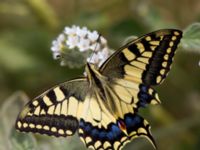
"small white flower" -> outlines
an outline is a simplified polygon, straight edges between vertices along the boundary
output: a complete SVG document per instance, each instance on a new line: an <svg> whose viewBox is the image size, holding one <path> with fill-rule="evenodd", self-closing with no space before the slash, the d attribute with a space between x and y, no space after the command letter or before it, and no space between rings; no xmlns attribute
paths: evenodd
<svg viewBox="0 0 200 150"><path fill-rule="evenodd" d="M98 55L100 60L98 64L98 66L100 66L106 61L109 56L109 50L106 46L102 51L98 52Z"/></svg>
<svg viewBox="0 0 200 150"><path fill-rule="evenodd" d="M77 26L73 25L71 28L67 27L65 27L64 33L68 35L76 35L77 30Z"/></svg>
<svg viewBox="0 0 200 150"><path fill-rule="evenodd" d="M54 52L53 54L53 58L57 60L57 58L58 60L61 56L60 52Z"/></svg>
<svg viewBox="0 0 200 150"><path fill-rule="evenodd" d="M95 43L91 45L90 48L92 51L99 51L101 47L100 44L101 43Z"/></svg>
<svg viewBox="0 0 200 150"><path fill-rule="evenodd" d="M88 57L83 54L83 57L81 61L83 61L80 65L84 63L84 59L91 63L93 63L97 66L99 66L108 58L110 54L110 50L107 45L107 40L102 36L101 35L99 39L99 35L97 31L91 31L86 28L88 27L81 27L73 25L74 26L69 27L65 27L64 31L57 38L57 39L52 42L52 45L51 50L53 54L54 59L60 59L60 61L62 66L69 65L71 66L69 67L73 67L74 59L70 60L66 59L68 56L67 57L64 55L72 55L74 58L73 54L73 50L72 53L65 53L70 49L78 49L80 53L85 51L89 51L93 53ZM76 64L74 67L77 66Z"/></svg>
<svg viewBox="0 0 200 150"><path fill-rule="evenodd" d="M63 47L64 47L63 42L65 41L65 37L64 34L60 34L57 38L57 39L52 42L52 45L51 50L53 53L53 58L55 59L59 59L61 55L61 53L60 53Z"/></svg>
<svg viewBox="0 0 200 150"><path fill-rule="evenodd" d="M69 49L73 49L74 48L78 45L79 41L79 38L76 36L68 36L68 38L66 42L66 43L69 48Z"/></svg>
<svg viewBox="0 0 200 150"><path fill-rule="evenodd" d="M77 45L80 51L82 52L88 50L89 50L90 46L90 41L88 39L82 38L81 38L79 42L78 44L77 42Z"/></svg>
<svg viewBox="0 0 200 150"><path fill-rule="evenodd" d="M98 32L96 31L92 31L94 32L88 32L88 37L92 42L97 41L97 40L99 36Z"/></svg>
<svg viewBox="0 0 200 150"><path fill-rule="evenodd" d="M57 45L58 41L57 40L53 40L52 43L53 46Z"/></svg>
<svg viewBox="0 0 200 150"><path fill-rule="evenodd" d="M88 33L88 29L85 27L82 28L78 27L77 26L77 30L76 34L81 37L85 37Z"/></svg>
<svg viewBox="0 0 200 150"><path fill-rule="evenodd" d="M100 38L100 42L104 45L107 45L107 41L102 35Z"/></svg>
<svg viewBox="0 0 200 150"><path fill-rule="evenodd" d="M66 34L70 34L71 32L71 28L69 27L65 27L64 30L65 35Z"/></svg>
<svg viewBox="0 0 200 150"><path fill-rule="evenodd" d="M62 42L66 39L65 38L64 34L60 34L57 39L58 42Z"/></svg>
<svg viewBox="0 0 200 150"><path fill-rule="evenodd" d="M56 52L60 50L59 49L58 46L52 46L51 49L52 52Z"/></svg>
<svg viewBox="0 0 200 150"><path fill-rule="evenodd" d="M58 51L58 43L55 39L52 43L51 51L53 52Z"/></svg>
<svg viewBox="0 0 200 150"><path fill-rule="evenodd" d="M99 67L106 61L102 59L102 60L99 61L98 66Z"/></svg>
<svg viewBox="0 0 200 150"><path fill-rule="evenodd" d="M99 60L98 54L94 54L96 53L92 54L88 59L87 57L87 62L95 64L98 64Z"/></svg>
<svg viewBox="0 0 200 150"><path fill-rule="evenodd" d="M60 63L61 66L66 66L66 63L63 59Z"/></svg>
<svg viewBox="0 0 200 150"><path fill-rule="evenodd" d="M98 52L98 55L101 60L106 60L109 56L109 52L107 47L106 46L103 50Z"/></svg>

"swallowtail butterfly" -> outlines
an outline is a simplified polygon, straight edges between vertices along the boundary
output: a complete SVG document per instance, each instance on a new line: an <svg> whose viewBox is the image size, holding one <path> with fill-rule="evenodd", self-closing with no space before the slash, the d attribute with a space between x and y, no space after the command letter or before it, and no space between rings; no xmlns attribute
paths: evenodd
<svg viewBox="0 0 200 150"><path fill-rule="evenodd" d="M48 90L39 96L30 101L23 109L20 113L16 121L16 129L20 131L37 133L60 137L60 136L64 137L71 136L77 132L78 132L80 138L87 147L97 150L120 150L125 144L138 137L146 137L153 145L156 149L156 145L150 132L150 124L137 113L139 109L149 104L158 104L160 101L157 92L151 87L161 84L166 77L171 67L176 48L182 36L182 32L174 29L163 29L147 34L136 39L123 46L113 54L97 69L93 64L86 63L86 69L87 77L80 77L60 84Z"/></svg>

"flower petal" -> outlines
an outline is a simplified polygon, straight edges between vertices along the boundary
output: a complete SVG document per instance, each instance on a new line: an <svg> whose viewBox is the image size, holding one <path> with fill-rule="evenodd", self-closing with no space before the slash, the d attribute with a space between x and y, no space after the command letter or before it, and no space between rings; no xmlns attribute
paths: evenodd
<svg viewBox="0 0 200 150"><path fill-rule="evenodd" d="M76 33L77 35L81 37L85 37L88 33L88 31L86 27L81 28L79 27L78 26Z"/></svg>
<svg viewBox="0 0 200 150"><path fill-rule="evenodd" d="M67 46L71 49L75 48L77 45L78 47L79 39L77 36L68 36L68 38L66 42Z"/></svg>
<svg viewBox="0 0 200 150"><path fill-rule="evenodd" d="M92 31L94 32L88 32L88 38L92 41L94 42L95 41L98 39L99 35L97 31Z"/></svg>
<svg viewBox="0 0 200 150"><path fill-rule="evenodd" d="M79 49L81 52L84 51L85 51L90 49L90 40L89 40L85 38L80 38L80 40L78 44L77 45Z"/></svg>

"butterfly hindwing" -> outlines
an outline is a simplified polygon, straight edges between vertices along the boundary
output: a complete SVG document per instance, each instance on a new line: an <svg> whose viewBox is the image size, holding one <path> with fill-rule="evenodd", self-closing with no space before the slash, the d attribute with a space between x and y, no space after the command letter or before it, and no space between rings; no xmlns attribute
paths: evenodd
<svg viewBox="0 0 200 150"><path fill-rule="evenodd" d="M79 134L80 137L87 147L90 148L97 150L103 149L106 150L110 150L110 149L114 150L118 150L120 149L127 143L131 140L138 137L144 137L146 138L156 147L155 143L151 135L150 131L150 127L148 122L137 114L127 113L129 114L125 114L124 119L120 119L115 123L110 123L105 129L104 127L100 128L96 126L93 126L90 122L86 122L83 120L80 121ZM119 124L123 124L126 129L126 133L121 130L119 126Z"/></svg>
<svg viewBox="0 0 200 150"><path fill-rule="evenodd" d="M137 109L141 107L145 107L148 104L159 104L160 102L160 100L157 92L151 87L141 83L140 84L126 80L122 79L118 79L114 78L116 79L112 79L111 85L110 83L111 89L113 89L115 93L119 98L122 106L123 103L127 104L127 106L131 105L134 110L137 111ZM130 110L129 108L129 112L131 112ZM122 109L123 111L123 106Z"/></svg>
<svg viewBox="0 0 200 150"><path fill-rule="evenodd" d="M181 37L182 37L182 32L178 30L170 29L165 29L150 33L139 38L129 43L116 52L101 66L100 70L104 76L108 76L112 78L124 78L124 79L139 83L144 83L147 85L156 85L161 83L166 77L170 69L173 59L174 54Z"/></svg>
<svg viewBox="0 0 200 150"><path fill-rule="evenodd" d="M66 136L74 134L78 128L79 124L79 119L81 116L82 111L78 111L85 106L86 92L88 89L88 83L85 78L81 78L66 82L55 87L47 91L38 97L28 103L20 113L16 122L16 128L20 131L29 132L33 132L55 136Z"/></svg>

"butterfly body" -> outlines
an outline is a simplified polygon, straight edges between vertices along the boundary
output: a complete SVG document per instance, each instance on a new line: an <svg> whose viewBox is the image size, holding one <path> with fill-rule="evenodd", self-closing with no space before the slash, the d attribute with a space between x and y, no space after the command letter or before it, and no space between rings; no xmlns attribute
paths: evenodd
<svg viewBox="0 0 200 150"><path fill-rule="evenodd" d="M87 77L86 77L88 81L90 86L89 85L88 93L89 93L94 97L90 100L98 101L97 102L102 110L108 114L113 120L113 121L118 122L116 121L120 118L124 118L124 114L131 112L133 113L134 109L133 108L135 104L133 101L134 97L133 98L133 94L131 95L131 87L127 87L128 89L124 88L116 83L115 82L113 79L114 78L110 78L101 74L95 66L94 64L89 64L89 62L86 66L86 71ZM130 110L126 109L122 110L119 104L122 99L117 93L117 90L120 89L125 92L126 92L127 96L125 100L126 105L129 105ZM106 128L107 126L107 124L103 126ZM129 89L130 89L130 91L128 90ZM96 98L95 96L96 94Z"/></svg>
<svg viewBox="0 0 200 150"><path fill-rule="evenodd" d="M138 137L145 137L156 147L154 140L150 132L150 126L148 122L139 115L138 111L141 107L145 107L149 104L158 104L160 101L157 92L151 87L162 83L170 70L174 54L178 44L182 36L182 32L174 29L164 29L150 33L128 43L113 54L104 62L100 68L96 68L93 64L86 63L86 72L87 76L68 81L54 87L48 90L28 103L20 113L16 122L16 127L19 131L26 132L31 132L55 136L57 137L64 136L62 137L70 136L78 132L80 138L87 147L97 150L103 149L108 150L117 150L122 148L125 144Z"/></svg>

